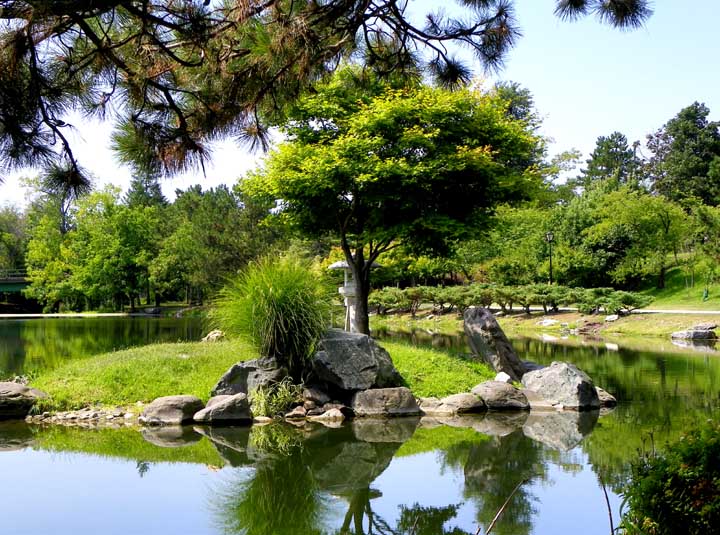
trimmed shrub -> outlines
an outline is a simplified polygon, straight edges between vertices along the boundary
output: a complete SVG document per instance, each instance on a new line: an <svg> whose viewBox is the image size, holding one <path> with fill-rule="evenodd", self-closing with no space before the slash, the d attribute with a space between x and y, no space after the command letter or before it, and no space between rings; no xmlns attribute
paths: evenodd
<svg viewBox="0 0 720 535"><path fill-rule="evenodd" d="M660 454L646 454L632 468L632 478L624 493L624 504L630 508L624 515L620 529L624 534L675 535L679 534L694 535L716 533L720 522L720 425L712 423L689 433Z"/></svg>
<svg viewBox="0 0 720 535"><path fill-rule="evenodd" d="M300 378L306 362L313 354L317 343L328 327L332 295L322 282L322 278L315 275L307 262L287 257L278 258L266 258L250 264L243 273L223 288L210 317L218 326L229 334L247 336L261 355L274 357L287 366L294 378Z"/></svg>

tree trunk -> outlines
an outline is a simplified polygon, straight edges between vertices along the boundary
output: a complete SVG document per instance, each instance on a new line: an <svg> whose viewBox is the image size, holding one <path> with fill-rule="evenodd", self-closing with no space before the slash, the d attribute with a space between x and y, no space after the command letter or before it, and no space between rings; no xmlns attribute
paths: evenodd
<svg viewBox="0 0 720 535"><path fill-rule="evenodd" d="M658 290L659 289L665 289L666 267L662 265L659 272L656 286Z"/></svg>

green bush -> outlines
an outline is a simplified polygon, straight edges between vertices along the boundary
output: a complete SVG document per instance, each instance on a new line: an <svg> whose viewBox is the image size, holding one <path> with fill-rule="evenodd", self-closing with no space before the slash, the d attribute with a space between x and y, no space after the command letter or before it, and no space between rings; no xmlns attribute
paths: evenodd
<svg viewBox="0 0 720 535"><path fill-rule="evenodd" d="M303 385L294 385L290 378L285 378L281 382L258 388L250 392L249 399L253 415L271 417L285 413L293 404L302 402L302 395Z"/></svg>
<svg viewBox="0 0 720 535"><path fill-rule="evenodd" d="M306 262L296 259L284 257L278 259L266 258L250 264L244 272L224 288L210 316L218 326L229 334L248 336L261 355L274 357L283 364L287 365L293 377L298 378L302 375L306 361L314 353L317 342L328 328L332 295L322 282L322 278L315 275Z"/></svg>
<svg viewBox="0 0 720 535"><path fill-rule="evenodd" d="M622 520L621 532L630 535L638 534L657 535L695 535L715 533L720 525L720 425L713 423L691 432L667 448L663 453L644 455L641 460L633 465L631 482L624 491L625 505L629 507Z"/></svg>

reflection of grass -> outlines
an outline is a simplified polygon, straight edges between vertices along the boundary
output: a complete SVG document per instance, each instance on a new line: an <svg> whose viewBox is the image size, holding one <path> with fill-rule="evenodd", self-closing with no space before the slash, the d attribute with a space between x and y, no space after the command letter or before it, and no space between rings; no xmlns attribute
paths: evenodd
<svg viewBox="0 0 720 535"><path fill-rule="evenodd" d="M239 360L255 358L256 354L249 344L239 340L208 343L157 344L104 354L77 361L70 361L54 370L41 374L32 385L49 393L52 399L42 408L56 410L76 408L93 404L125 406L140 401L150 401L161 396L181 394L191 394L207 400L210 391L219 378L231 365Z"/></svg>
<svg viewBox="0 0 720 535"><path fill-rule="evenodd" d="M224 463L210 441L203 439L198 442L175 448L157 446L145 441L137 430L128 428L120 429L83 429L58 426L50 426L37 433L34 442L35 447L45 451L86 453L103 457L128 459L143 462L170 462L197 463L214 466L222 466Z"/></svg>
<svg viewBox="0 0 720 535"><path fill-rule="evenodd" d="M481 434L470 428L459 428L444 426L440 426L432 429L422 428L418 428L414 433L411 439L402 444L396 454L396 457L408 456L438 450L447 450L455 446L477 444L489 440L489 436Z"/></svg>
<svg viewBox="0 0 720 535"><path fill-rule="evenodd" d="M480 362L464 359L447 352L431 349L415 347L405 344L386 340L382 342L382 346L389 352L396 367L406 381L408 386L416 396L436 396L440 397L461 392L467 392L474 386L484 381L491 379L496 375L488 366Z"/></svg>

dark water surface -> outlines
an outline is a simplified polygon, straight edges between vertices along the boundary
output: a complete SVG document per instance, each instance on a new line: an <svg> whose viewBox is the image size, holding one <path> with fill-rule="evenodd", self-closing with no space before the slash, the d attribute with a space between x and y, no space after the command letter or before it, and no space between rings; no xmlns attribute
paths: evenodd
<svg viewBox="0 0 720 535"><path fill-rule="evenodd" d="M678 437L689 426L720 413L720 356L676 348L657 341L639 350L579 341L558 343L518 337L512 341L523 357L545 363L560 359L575 362L622 402L610 415L566 413L490 415L445 422L431 419L359 420L333 429L310 423L299 429L288 425L225 429L189 428L182 430L87 429L0 424L0 534L181 534L310 535L328 534L427 535L474 535L480 526L487 527L508 496L520 485L492 533L507 535L610 534L608 505L617 526L622 488L638 450ZM464 352L461 339L450 346Z"/></svg>
<svg viewBox="0 0 720 535"><path fill-rule="evenodd" d="M71 318L17 319L0 319L0 378L54 367L65 360L85 357L105 352L158 342L195 341L202 337L202 320L197 318L123 317L104 317L88 318L77 317Z"/></svg>

